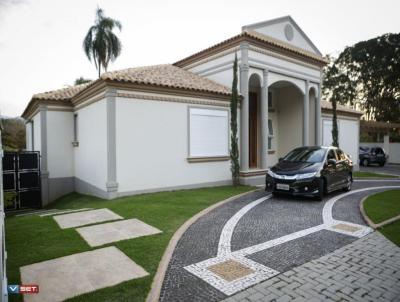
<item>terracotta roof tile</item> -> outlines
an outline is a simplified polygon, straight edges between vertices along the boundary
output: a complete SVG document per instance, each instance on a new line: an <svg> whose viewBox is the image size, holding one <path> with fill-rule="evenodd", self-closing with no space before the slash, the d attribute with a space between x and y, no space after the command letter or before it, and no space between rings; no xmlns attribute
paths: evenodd
<svg viewBox="0 0 400 302"><path fill-rule="evenodd" d="M32 99L54 100L68 100L72 98L75 95L87 87L94 82L90 82L88 83L82 84L64 88L56 90L45 92L32 95Z"/></svg>
<svg viewBox="0 0 400 302"><path fill-rule="evenodd" d="M297 47L279 40L273 38L251 30L244 30L239 34L237 35L218 43L212 46L202 50L189 56L174 63L174 65L179 66L186 66L192 59L196 59L198 56L201 60L201 56L206 54L209 52L219 48L226 44L233 43L238 41L242 38L248 38L257 40L267 44L272 45L291 52L314 60L323 64L327 64L329 62L325 58L319 55Z"/></svg>
<svg viewBox="0 0 400 302"><path fill-rule="evenodd" d="M101 77L104 80L110 80L128 82L138 84L145 84L165 87L176 88L198 91L229 95L232 91L227 87L183 69L169 64L158 65L125 69L123 70L103 73Z"/></svg>

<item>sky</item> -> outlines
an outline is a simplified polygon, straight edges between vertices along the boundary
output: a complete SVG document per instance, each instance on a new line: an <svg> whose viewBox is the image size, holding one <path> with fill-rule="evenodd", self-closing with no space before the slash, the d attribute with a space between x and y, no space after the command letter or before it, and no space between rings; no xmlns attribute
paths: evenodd
<svg viewBox="0 0 400 302"><path fill-rule="evenodd" d="M93 63L89 62L82 49L82 42L89 28L94 22L96 8L101 6L106 15L122 22L122 31L117 33L123 45L122 52L115 62L109 65L109 71L139 66L173 63L183 58L240 33L242 26L287 15L291 15L298 24L323 54L337 55L347 46L390 32L395 33L400 31L400 0L275 0L143 0L0 0L0 115L9 116L20 116L34 93L57 89L72 85L75 79L81 76L96 80L97 72Z"/></svg>

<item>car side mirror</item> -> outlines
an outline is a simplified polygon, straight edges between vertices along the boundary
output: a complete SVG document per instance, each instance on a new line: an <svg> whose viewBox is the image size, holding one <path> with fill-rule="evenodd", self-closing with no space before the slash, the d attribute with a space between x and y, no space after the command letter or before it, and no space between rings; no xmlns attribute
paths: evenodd
<svg viewBox="0 0 400 302"><path fill-rule="evenodd" d="M334 165L335 166L337 162L336 161L335 159L328 159L328 165Z"/></svg>
<svg viewBox="0 0 400 302"><path fill-rule="evenodd" d="M284 159L282 157L277 160L280 162Z"/></svg>
<svg viewBox="0 0 400 302"><path fill-rule="evenodd" d="M376 154L377 153L373 152L372 155L375 156Z"/></svg>

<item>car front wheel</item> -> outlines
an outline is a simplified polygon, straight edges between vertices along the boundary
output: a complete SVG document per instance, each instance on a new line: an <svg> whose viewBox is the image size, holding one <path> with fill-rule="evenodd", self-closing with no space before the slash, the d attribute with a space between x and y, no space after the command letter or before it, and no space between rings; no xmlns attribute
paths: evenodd
<svg viewBox="0 0 400 302"><path fill-rule="evenodd" d="M368 166L369 162L368 159L363 159L362 162L363 167L364 166Z"/></svg>

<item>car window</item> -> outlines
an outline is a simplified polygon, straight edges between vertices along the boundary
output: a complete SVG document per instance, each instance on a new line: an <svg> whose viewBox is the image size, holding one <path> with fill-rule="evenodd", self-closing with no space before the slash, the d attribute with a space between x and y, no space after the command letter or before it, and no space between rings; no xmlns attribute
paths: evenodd
<svg viewBox="0 0 400 302"><path fill-rule="evenodd" d="M330 149L327 156L327 160L332 159L336 160L336 156L334 150L332 149Z"/></svg>
<svg viewBox="0 0 400 302"><path fill-rule="evenodd" d="M381 148L376 148L376 152L375 150L376 154L383 154L383 152Z"/></svg>
<svg viewBox="0 0 400 302"><path fill-rule="evenodd" d="M339 160L345 160L346 158L345 154L344 153L341 149L337 149L336 152L337 150L337 155Z"/></svg>
<svg viewBox="0 0 400 302"><path fill-rule="evenodd" d="M301 148L297 148L292 151L282 159L285 161L298 162L308 162L313 163L322 162L324 158L326 152L325 149L319 149Z"/></svg>

